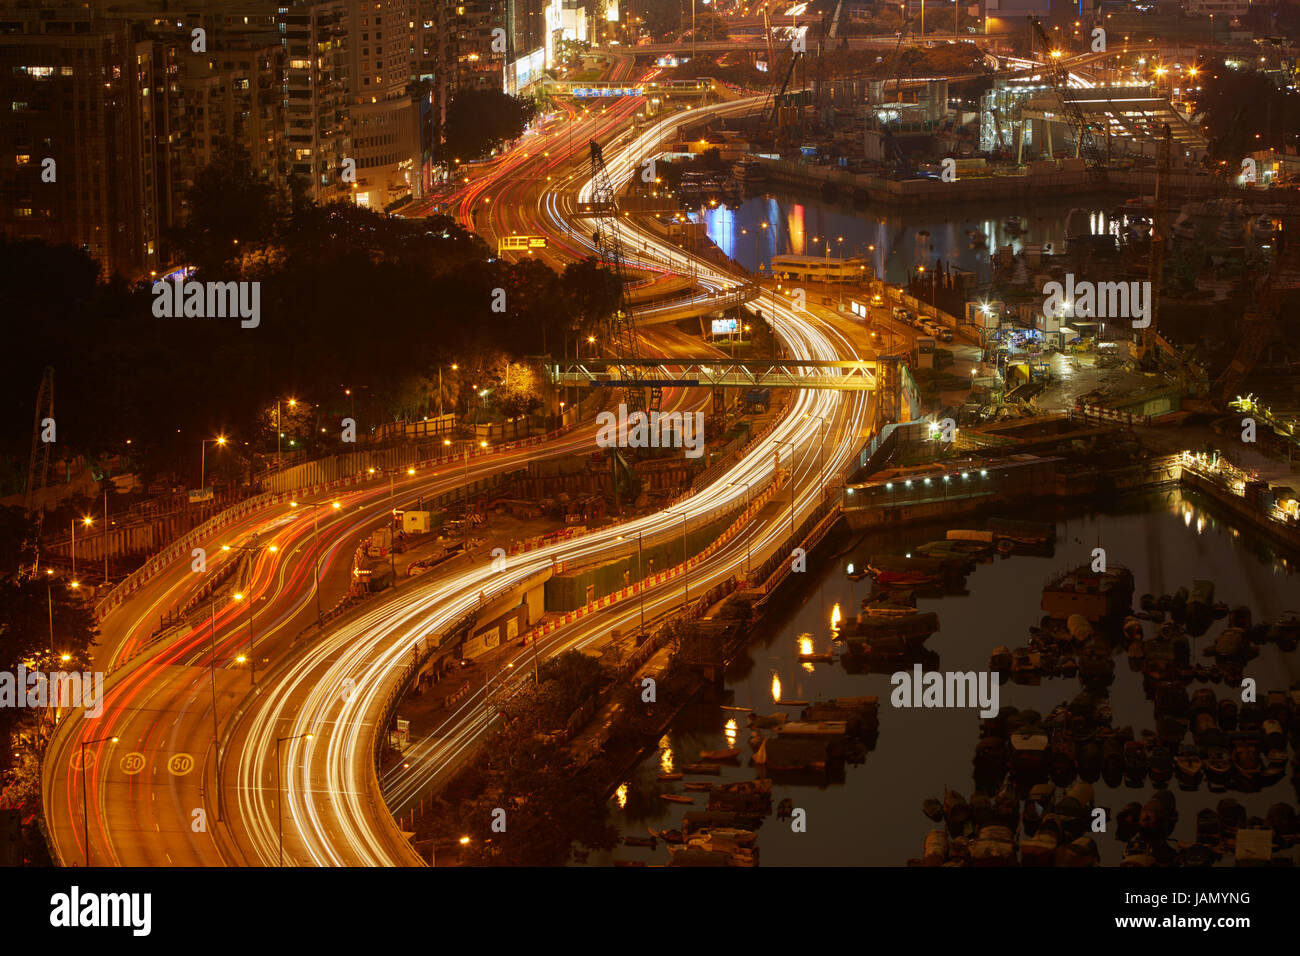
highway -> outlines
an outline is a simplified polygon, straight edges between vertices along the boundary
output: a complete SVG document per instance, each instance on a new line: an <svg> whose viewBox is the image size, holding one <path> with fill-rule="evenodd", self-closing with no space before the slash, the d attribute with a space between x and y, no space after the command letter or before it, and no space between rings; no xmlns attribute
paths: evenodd
<svg viewBox="0 0 1300 956"><path fill-rule="evenodd" d="M247 605L225 601L214 622L181 629L143 651L160 611L175 604L192 588L187 560L159 576L105 624L105 650L115 665L102 718L75 721L58 735L47 759L45 799L56 854L69 865L84 861L82 785L90 805L89 854L94 865L176 865L275 864L279 858L278 820L283 816L285 863L327 865L397 865L419 863L383 805L373 766L374 719L416 640L444 628L489 596L550 567L552 560L578 561L621 553L628 547L618 536L674 534L682 518L694 525L735 509L746 493L772 480L776 456L793 457L797 515L806 513L857 448L853 440L833 440L818 478L818 435L823 418L837 438L856 439L865 424L869 402L832 392L802 392L766 441L712 486L678 503L670 514L651 515L511 559L503 573L479 564L416 580L291 649L288 643L314 619L313 570L318 553L327 596L346 575L351 542L387 519L391 503L386 479L335 495L304 497L297 508L269 508L215 535L209 550L217 555L223 542L240 548L256 533L260 548L247 586L257 617L258 656L269 656L273 665L248 696L250 674L233 660L248 649ZM582 156L586 144L576 135L547 180L518 175L552 157L503 156L484 177L531 193L549 234L564 239L581 256L591 231L573 227L560 211L583 163L561 165L564 154ZM482 693L471 696L435 740L422 742L402 773L383 784L397 802L448 770L483 728ZM827 359L853 354L850 345L766 293L756 302L795 355ZM691 573L701 586L733 575L748 546L756 563L788 533L788 515L755 525ZM591 450L595 445L590 425L551 443L471 459L470 478L518 467L534 457ZM738 280L624 223L654 261L697 273L702 284L725 291ZM612 173L625 177L641 160L644 146L690 116L679 113L660 119L644 140L627 135L605 149ZM395 483L397 505L461 485L463 469L455 466ZM633 612L621 607L553 635L543 646L547 654L594 639L598 621ZM491 217L502 230L527 203L519 193L506 203L498 197ZM675 585L647 592L647 610L657 613L681 600ZM609 134L627 115L614 112L572 121ZM214 719L223 739L218 801ZM691 399L679 390L666 393L668 407L687 407ZM744 102L700 109L717 113L745 108ZM697 354L701 348L678 334L676 344ZM321 514L319 552L310 514ZM568 128L540 141L569 140ZM83 742L89 773L79 771ZM473 202L470 195L457 198L458 210Z"/></svg>

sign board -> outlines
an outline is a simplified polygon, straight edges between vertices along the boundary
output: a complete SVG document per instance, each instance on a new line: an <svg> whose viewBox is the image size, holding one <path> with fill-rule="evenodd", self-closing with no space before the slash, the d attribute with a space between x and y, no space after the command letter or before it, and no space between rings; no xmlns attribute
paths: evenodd
<svg viewBox="0 0 1300 956"><path fill-rule="evenodd" d="M542 236L512 235L498 238L498 252L515 251L525 251L533 249L547 248L547 238Z"/></svg>
<svg viewBox="0 0 1300 956"><path fill-rule="evenodd" d="M199 489L188 489L188 499L190 503L194 503L212 500L214 496L213 488L211 486Z"/></svg>
<svg viewBox="0 0 1300 956"><path fill-rule="evenodd" d="M724 335L730 335L738 332L738 323L736 318L725 318L723 319L713 319L711 323L713 336Z"/></svg>

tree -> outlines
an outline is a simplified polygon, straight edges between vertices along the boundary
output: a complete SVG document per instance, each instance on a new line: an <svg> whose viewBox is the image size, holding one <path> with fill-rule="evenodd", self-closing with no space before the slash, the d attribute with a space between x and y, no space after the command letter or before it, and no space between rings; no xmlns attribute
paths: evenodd
<svg viewBox="0 0 1300 956"><path fill-rule="evenodd" d="M258 245L271 239L283 221L288 197L281 197L271 185L258 179L253 172L248 151L231 141L222 141L213 162L200 170L186 196L189 212L185 227L171 237L187 260L205 274L221 271L241 253L240 246Z"/></svg>
<svg viewBox="0 0 1300 956"><path fill-rule="evenodd" d="M538 377L532 368L518 363L510 363L506 368L502 384L497 401L497 406L505 416L515 419L515 437L518 438L518 424L520 419L541 406Z"/></svg>
<svg viewBox="0 0 1300 956"><path fill-rule="evenodd" d="M592 332L603 324L616 309L620 291L617 276L593 258L589 257L581 261L567 265L561 276L567 307L572 320L569 330L581 336Z"/></svg>
<svg viewBox="0 0 1300 956"><path fill-rule="evenodd" d="M509 95L494 89L461 88L454 93L448 105L444 134L447 154L452 158L465 162L488 156L492 149L520 136L536 113L536 105L533 101Z"/></svg>
<svg viewBox="0 0 1300 956"><path fill-rule="evenodd" d="M722 17L711 11L703 11L697 13L694 19L694 30L696 39L709 41L724 40L728 38L728 25Z"/></svg>

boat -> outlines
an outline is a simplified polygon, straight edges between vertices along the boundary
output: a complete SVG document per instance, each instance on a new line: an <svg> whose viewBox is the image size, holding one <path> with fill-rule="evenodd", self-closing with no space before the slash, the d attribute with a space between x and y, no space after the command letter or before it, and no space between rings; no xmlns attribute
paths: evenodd
<svg viewBox="0 0 1300 956"><path fill-rule="evenodd" d="M1174 759L1170 749L1162 745L1158 745L1150 748L1148 752L1148 758L1149 772L1152 782L1158 786L1162 786L1170 780L1174 772Z"/></svg>
<svg viewBox="0 0 1300 956"><path fill-rule="evenodd" d="M1062 827L1059 818L1054 814L1047 814L1032 835L1021 842L1020 849L1022 866L1049 866L1053 864L1057 849L1063 841Z"/></svg>
<svg viewBox="0 0 1300 956"><path fill-rule="evenodd" d="M1198 788L1202 779L1204 770L1202 758L1196 748L1191 745L1183 745L1174 759L1174 771L1183 789L1194 790Z"/></svg>
<svg viewBox="0 0 1300 956"><path fill-rule="evenodd" d="M1075 839L1067 845L1057 849L1054 866L1076 868L1098 866L1100 862L1100 855L1095 842L1090 836L1084 835Z"/></svg>
<svg viewBox="0 0 1300 956"><path fill-rule="evenodd" d="M924 841L923 857L926 866L941 866L948 858L950 843L949 834L945 829L935 828L928 832Z"/></svg>
<svg viewBox="0 0 1300 956"><path fill-rule="evenodd" d="M745 184L758 183L766 180L766 174L759 162L755 160L742 160L737 162L732 166L731 173L733 177L737 182Z"/></svg>
<svg viewBox="0 0 1300 956"><path fill-rule="evenodd" d="M1122 841L1130 840L1137 834L1140 823L1142 805L1135 801L1130 801L1120 808L1115 816L1116 830L1116 838Z"/></svg>
<svg viewBox="0 0 1300 956"><path fill-rule="evenodd" d="M976 837L970 844L969 848L971 863L975 866L1016 866L1016 848L1014 834L1011 828L1000 824L989 824L978 829Z"/></svg>
<svg viewBox="0 0 1300 956"><path fill-rule="evenodd" d="M1212 809L1206 808L1198 811L1196 826L1196 838L1198 843L1212 847L1217 845L1221 839L1222 831L1218 813Z"/></svg>
<svg viewBox="0 0 1300 956"><path fill-rule="evenodd" d="M715 763L706 763L700 764L686 764L683 768L684 772L688 774L699 775L720 775L721 768Z"/></svg>
<svg viewBox="0 0 1300 956"><path fill-rule="evenodd" d="M676 794L660 794L659 799L666 801L681 804L694 804L694 798Z"/></svg>
<svg viewBox="0 0 1300 956"><path fill-rule="evenodd" d="M1057 734L1052 737L1050 749L1050 772L1053 782L1062 787L1068 786L1073 780L1078 772L1075 760L1075 745L1071 738L1063 734Z"/></svg>
<svg viewBox="0 0 1300 956"><path fill-rule="evenodd" d="M657 774L657 779L660 781L676 781L682 779L682 773L676 772L665 772Z"/></svg>
<svg viewBox="0 0 1300 956"><path fill-rule="evenodd" d="M720 705L720 709L727 711L751 713L753 712L753 708L749 707L724 705Z"/></svg>
<svg viewBox="0 0 1300 956"><path fill-rule="evenodd" d="M1125 782L1131 786L1140 786L1147 773L1147 754L1145 744L1140 741L1128 741L1124 746L1123 753Z"/></svg>
<svg viewBox="0 0 1300 956"><path fill-rule="evenodd" d="M1218 725L1225 732L1231 732L1236 730L1238 710L1236 702L1229 697L1218 701Z"/></svg>
<svg viewBox="0 0 1300 956"><path fill-rule="evenodd" d="M1056 536L1055 524L994 517L988 520L988 529L996 539L1008 538L1017 543L1034 544L1055 542Z"/></svg>
<svg viewBox="0 0 1300 956"><path fill-rule="evenodd" d="M700 759L707 761L726 761L738 758L740 754L740 750L736 748L726 748L728 749L703 751L700 752Z"/></svg>
<svg viewBox="0 0 1300 956"><path fill-rule="evenodd" d="M1133 575L1129 569L1112 564L1103 572L1093 571L1090 565L1080 565L1058 575L1043 588L1040 608L1053 620L1067 620L1073 615L1080 615L1095 624L1106 621L1121 620L1129 613L1134 587Z"/></svg>
<svg viewBox="0 0 1300 956"><path fill-rule="evenodd" d="M1237 784L1242 791L1249 791L1255 789L1260 784L1258 779L1261 768L1261 763L1255 743L1249 740L1234 740L1231 751L1231 761Z"/></svg>
<svg viewBox="0 0 1300 956"><path fill-rule="evenodd" d="M1034 779L1046 774L1049 766L1049 740L1046 734L1027 732L1013 734L1010 739L1011 754L1010 769L1013 776L1021 780Z"/></svg>
<svg viewBox="0 0 1300 956"><path fill-rule="evenodd" d="M713 790L714 784L710 782L685 782L684 789L688 791L703 792L707 792Z"/></svg>
<svg viewBox="0 0 1300 956"><path fill-rule="evenodd" d="M950 834L954 836L964 836L967 827L971 821L971 814L969 806L963 796L956 791L949 790L945 794L943 804L945 820Z"/></svg>
<svg viewBox="0 0 1300 956"><path fill-rule="evenodd" d="M1224 788L1227 784L1228 778L1232 771L1232 765L1230 757L1225 747L1213 745L1204 748L1202 758L1206 780L1211 784Z"/></svg>
<svg viewBox="0 0 1300 956"><path fill-rule="evenodd" d="M1089 783L1094 783L1101 777L1102 753L1101 744L1094 738L1089 738L1079 742L1076 748L1076 760L1079 778Z"/></svg>
<svg viewBox="0 0 1300 956"><path fill-rule="evenodd" d="M1125 741L1117 736L1111 736L1106 739L1103 744L1101 770L1101 777L1109 787L1118 787L1123 777L1124 765L1123 749Z"/></svg>

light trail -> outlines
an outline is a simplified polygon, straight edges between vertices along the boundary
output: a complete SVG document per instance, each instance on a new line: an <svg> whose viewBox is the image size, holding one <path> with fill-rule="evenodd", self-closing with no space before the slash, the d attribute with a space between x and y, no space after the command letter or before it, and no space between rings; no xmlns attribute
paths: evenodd
<svg viewBox="0 0 1300 956"><path fill-rule="evenodd" d="M395 595L318 640L269 687L263 685L257 709L247 717L234 775L233 800L254 858L273 864L278 850L274 803L267 791L275 779L275 739L312 733L313 740L292 740L282 751L281 779L283 788L286 861L319 865L410 865L420 863L383 804L373 766L373 718L382 712L393 683L419 640L440 632L479 604L482 592L495 595L551 567L552 561L590 562L624 553L628 545L619 537L675 538L680 517L697 524L730 511L744 498L746 481L753 487L772 479L775 457L788 449L793 481L807 467L800 460L816 457L821 418L834 423L843 405L848 407L847 434L855 440L864 422L867 401L828 391L799 391L769 436L713 484L669 510L632 520L516 557L504 573L478 568ZM421 754L411 753L412 773L389 782L393 793L410 792L470 747L489 721L478 701L482 692L470 696L446 723L447 735L420 742ZM800 358L835 359L838 351L835 339L767 292L757 301L791 351ZM750 108L753 100L671 114L628 142L606 149L606 160L616 182L626 179L644 157L639 147L663 137L669 127L695 118ZM738 284L735 278L679 251L625 221L621 226L678 270L693 268L702 280L723 289ZM832 445L819 479L795 495L795 522L815 505L828 476L838 474L856 450L856 440ZM734 572L740 537L706 563L709 582ZM783 540L786 520L784 513L759 533L760 551ZM589 641L593 636L588 624L568 641ZM656 598L656 608L672 605L672 596ZM590 196L590 182L579 193Z"/></svg>

